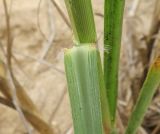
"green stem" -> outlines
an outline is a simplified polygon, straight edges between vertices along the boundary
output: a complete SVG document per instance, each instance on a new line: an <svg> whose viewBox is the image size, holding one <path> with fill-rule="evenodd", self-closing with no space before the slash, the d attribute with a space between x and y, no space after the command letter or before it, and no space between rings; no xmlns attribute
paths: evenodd
<svg viewBox="0 0 160 134"><path fill-rule="evenodd" d="M109 133L111 126L108 102L106 95L103 75L101 61L99 51L96 49L95 44L97 39L96 32L95 24L92 9L91 0L65 0L66 5L72 25L75 44L76 46L71 49L67 50L65 54L65 65L69 92L72 111L75 134L100 134L104 132L100 129L104 127L105 133Z"/></svg>

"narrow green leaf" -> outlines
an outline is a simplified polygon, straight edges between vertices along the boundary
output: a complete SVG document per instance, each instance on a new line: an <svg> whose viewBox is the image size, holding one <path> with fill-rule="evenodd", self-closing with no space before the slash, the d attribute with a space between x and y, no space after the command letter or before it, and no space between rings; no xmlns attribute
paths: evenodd
<svg viewBox="0 0 160 134"><path fill-rule="evenodd" d="M95 43L96 41L96 32L94 19L93 14L91 2L91 0L65 0L66 5L69 15L71 21L72 29L73 27L73 32L76 44L77 45L85 45L85 43ZM81 43L83 44L80 44Z"/></svg>
<svg viewBox="0 0 160 134"><path fill-rule="evenodd" d="M109 110L107 108L107 104L103 80L102 70L99 53L96 48L92 45L87 44L89 45L83 46L76 46L71 49L65 51L65 66L69 93L72 110L73 121L74 125L74 134L102 134L104 133L102 119L102 115L105 119L105 121L110 119L108 118L109 114ZM109 131L109 127L110 123L109 122L105 122L105 131ZM105 108L104 106L102 111L101 109L103 104L105 104Z"/></svg>
<svg viewBox="0 0 160 134"><path fill-rule="evenodd" d="M122 27L123 13L125 0L105 0L104 17L104 78L107 92L109 105L110 107L110 112L112 120L112 124L114 125L115 124L115 120L117 101L118 79L119 61L120 54L121 38Z"/></svg>
<svg viewBox="0 0 160 134"><path fill-rule="evenodd" d="M149 71L143 86L140 93L138 100L129 120L128 126L126 130L125 134L135 134L138 128L141 124L143 120L145 113L147 110L148 106L149 106L153 96L160 83L160 57L159 57L152 66L150 70Z"/></svg>

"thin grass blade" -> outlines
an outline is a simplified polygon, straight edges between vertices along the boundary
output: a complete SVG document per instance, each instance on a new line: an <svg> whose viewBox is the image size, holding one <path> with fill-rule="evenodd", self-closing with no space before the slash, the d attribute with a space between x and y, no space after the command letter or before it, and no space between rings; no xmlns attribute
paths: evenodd
<svg viewBox="0 0 160 134"><path fill-rule="evenodd" d="M109 102L111 118L113 126L115 123L116 111L117 101L118 79L119 61L120 54L121 38L122 27L123 13L124 8L125 0L105 0L104 17L104 76L105 84L107 91L107 97Z"/></svg>
<svg viewBox="0 0 160 134"><path fill-rule="evenodd" d="M125 134L136 134L136 132L138 128L141 124L142 122L146 111L149 106L153 96L160 83L160 57L156 59L156 60L150 69L147 76L143 86L140 93L138 100L129 120L128 126L126 130Z"/></svg>

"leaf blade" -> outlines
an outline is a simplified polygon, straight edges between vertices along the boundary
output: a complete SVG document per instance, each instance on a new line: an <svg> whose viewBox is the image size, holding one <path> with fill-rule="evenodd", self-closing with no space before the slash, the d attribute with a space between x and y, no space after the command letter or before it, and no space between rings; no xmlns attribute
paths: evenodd
<svg viewBox="0 0 160 134"><path fill-rule="evenodd" d="M73 33L76 45L81 45L87 43L95 43L96 41L97 36L96 35L96 31L94 19L93 14L91 2L91 0L65 0L66 5L70 19L73 31Z"/></svg>
<svg viewBox="0 0 160 134"><path fill-rule="evenodd" d="M104 15L104 76L105 84L107 92L107 96L110 108L110 111L112 123L113 125L115 124L116 110L117 103L118 85L118 77L119 63L121 38L122 28L123 12L124 8L125 0L105 0Z"/></svg>
<svg viewBox="0 0 160 134"><path fill-rule="evenodd" d="M158 58L157 58L153 65L151 67L148 73L145 81L142 87L140 94L138 98L138 100L136 104L129 120L129 121L125 134L135 134L138 128L142 122L145 114L154 94L160 83L160 57Z"/></svg>

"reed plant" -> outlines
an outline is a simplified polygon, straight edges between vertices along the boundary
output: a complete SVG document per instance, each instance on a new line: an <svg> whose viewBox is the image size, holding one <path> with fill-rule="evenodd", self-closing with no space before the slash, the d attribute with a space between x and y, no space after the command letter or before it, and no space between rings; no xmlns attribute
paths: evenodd
<svg viewBox="0 0 160 134"><path fill-rule="evenodd" d="M68 12L71 24L73 31L73 39L74 47L65 50L64 63L65 61L65 70L67 79L69 95L70 99L75 134L119 134L118 129L116 126L116 116L118 89L118 80L119 62L121 43L122 25L123 19L123 15L125 0L105 0L104 9L104 58L103 60L104 64L102 64L100 56L100 52L96 45L97 37L92 6L91 0L65 0L65 2ZM128 125L126 129L125 134L136 134L137 130L141 123L155 91L157 89L160 82L160 58L157 58L153 65L151 66L143 86L139 95L138 100L130 117Z"/></svg>

